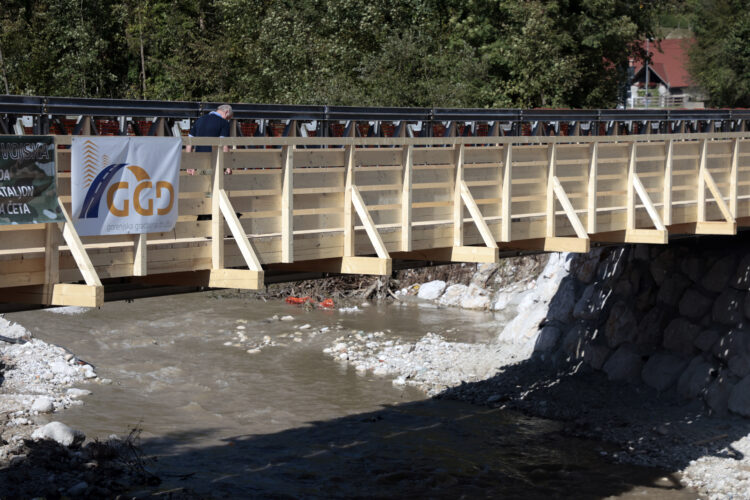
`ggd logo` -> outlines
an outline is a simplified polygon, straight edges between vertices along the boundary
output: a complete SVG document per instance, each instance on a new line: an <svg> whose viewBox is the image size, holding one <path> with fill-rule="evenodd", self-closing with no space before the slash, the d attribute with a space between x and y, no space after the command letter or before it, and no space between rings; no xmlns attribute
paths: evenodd
<svg viewBox="0 0 750 500"><path fill-rule="evenodd" d="M107 166L96 176L85 196L78 219L98 218L100 203L106 192L106 201L109 212L116 217L129 217L131 204L136 213L142 216L153 216L156 204L156 215L166 215L171 211L174 205L174 187L170 182L158 180L155 184L154 197L148 199L144 206L142 199L145 190L154 189L154 185L147 171L140 166L121 163ZM110 184L113 179L124 167L134 175L136 181L131 189L131 183L123 180Z"/></svg>

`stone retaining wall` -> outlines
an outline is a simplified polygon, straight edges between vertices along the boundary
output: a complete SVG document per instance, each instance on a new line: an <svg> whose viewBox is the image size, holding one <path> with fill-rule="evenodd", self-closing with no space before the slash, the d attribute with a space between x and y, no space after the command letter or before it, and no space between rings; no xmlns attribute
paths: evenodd
<svg viewBox="0 0 750 500"><path fill-rule="evenodd" d="M536 338L535 355L552 362L580 361L595 369L605 371L611 380L632 383L644 383L660 391L676 391L687 399L701 398L715 413L726 414L727 410L750 418L750 238L740 235L733 238L705 237L673 242L668 246L636 245L593 249L589 254L573 256L570 273L561 283Z"/></svg>

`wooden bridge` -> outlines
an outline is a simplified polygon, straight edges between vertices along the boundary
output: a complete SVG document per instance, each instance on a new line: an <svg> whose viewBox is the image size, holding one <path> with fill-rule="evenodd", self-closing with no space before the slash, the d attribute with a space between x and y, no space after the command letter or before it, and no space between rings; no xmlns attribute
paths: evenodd
<svg viewBox="0 0 750 500"><path fill-rule="evenodd" d="M735 234L739 226L750 225L750 131L687 134L567 137L297 137L183 138L185 144L214 146L214 153L182 153L179 194L179 219L173 231L140 235L79 237L69 219L71 195L71 149L71 136L56 136L57 190L67 223L0 226L0 303L100 306L112 287L125 284L179 285L255 289L264 287L266 272L284 276L306 271L390 275L394 261L495 262L507 252L542 251L587 252L593 243L636 243L667 244L671 235Z"/></svg>

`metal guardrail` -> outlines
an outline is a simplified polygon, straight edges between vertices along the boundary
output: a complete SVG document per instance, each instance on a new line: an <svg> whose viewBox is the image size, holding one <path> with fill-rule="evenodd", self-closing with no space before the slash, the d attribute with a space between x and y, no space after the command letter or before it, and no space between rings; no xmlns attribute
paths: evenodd
<svg viewBox="0 0 750 500"><path fill-rule="evenodd" d="M356 122L373 124L367 135L381 136L388 135L391 124L405 122L415 125L409 132L404 126L399 133L425 137L440 135L611 135L641 133L645 130L658 133L728 131L750 130L750 109L529 109L422 108L324 106L232 103L235 122L255 122L254 135L274 135L272 122L306 122L316 136L331 136L341 132L341 128L331 125ZM148 119L153 123L163 118L168 135L176 121L187 119L189 123L216 107L221 103L209 102L131 100L30 96L0 95L0 133L11 134L19 117L29 117L33 124L32 133L51 133L50 123L63 118L75 117L78 123L84 117L127 120ZM355 127L346 127L353 135L361 134ZM148 134L159 134L158 127L152 127ZM287 128L283 135L294 135L296 131ZM82 133L83 127L77 127L73 133ZM125 124L119 133L128 133ZM89 133L97 134L95 126ZM461 125L457 131L452 124ZM235 127L242 136L241 127Z"/></svg>

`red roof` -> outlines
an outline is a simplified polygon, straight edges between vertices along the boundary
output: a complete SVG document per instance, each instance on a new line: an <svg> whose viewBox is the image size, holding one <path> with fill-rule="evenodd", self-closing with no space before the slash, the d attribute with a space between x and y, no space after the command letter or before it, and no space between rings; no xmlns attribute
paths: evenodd
<svg viewBox="0 0 750 500"><path fill-rule="evenodd" d="M659 42L649 42L649 51L651 55L651 63L650 68L662 78L669 88L690 86L692 82L687 69L688 59L687 49L694 43L694 39L666 39ZM637 74L644 66L642 61L635 62L635 74ZM645 42L639 42L640 46L645 48Z"/></svg>

